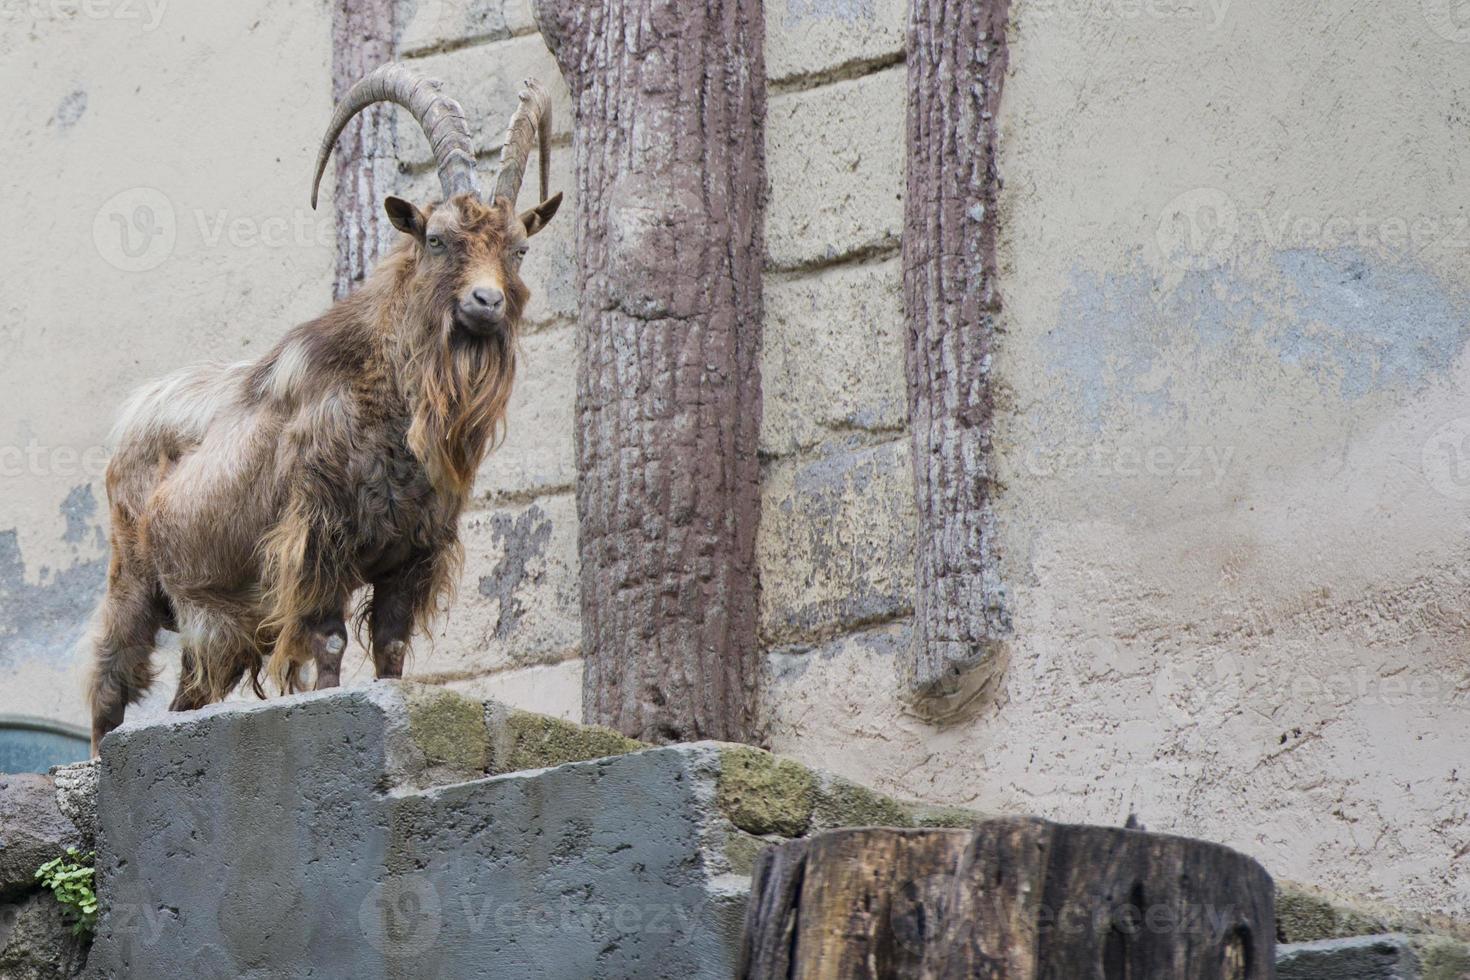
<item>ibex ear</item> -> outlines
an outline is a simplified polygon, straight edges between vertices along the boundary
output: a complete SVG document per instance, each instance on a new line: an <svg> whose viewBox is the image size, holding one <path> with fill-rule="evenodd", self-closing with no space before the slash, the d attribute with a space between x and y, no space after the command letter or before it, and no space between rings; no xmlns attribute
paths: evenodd
<svg viewBox="0 0 1470 980"><path fill-rule="evenodd" d="M397 197L391 196L385 199L385 209L394 227L401 231L414 237L420 241L423 240L426 227L426 217L414 204Z"/></svg>
<svg viewBox="0 0 1470 980"><path fill-rule="evenodd" d="M535 207L521 214L520 219L528 237L535 234L547 225L558 209L562 200L562 193L558 192Z"/></svg>

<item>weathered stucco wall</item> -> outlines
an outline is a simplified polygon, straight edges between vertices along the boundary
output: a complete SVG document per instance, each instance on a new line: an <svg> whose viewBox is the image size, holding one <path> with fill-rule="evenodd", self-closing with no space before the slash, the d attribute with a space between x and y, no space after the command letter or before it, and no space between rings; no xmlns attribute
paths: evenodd
<svg viewBox="0 0 1470 980"><path fill-rule="evenodd" d="M1470 171L1470 38L1439 3L1370 2L1316 12L1218 0L1188 4L1014 0L1002 132L1000 525L1017 634L999 697L938 728L903 709L895 669L912 613L914 522L902 372L903 3L896 0L769 0L766 62L770 79L760 627L768 653L770 746L899 795L1074 821L1121 822L1133 811L1152 829L1208 837L1252 853L1275 874L1430 912L1470 916L1465 547L1470 228L1460 175ZM329 34L325 13L257 2L225 15L167 8L182 29L132 37L117 24L44 24L4 39L4 76L23 97L6 112L17 142L0 151L45 235L8 237L3 256L34 288L6 295L7 444L97 445L126 387L190 359L250 353L325 301L330 277L330 215L309 247L209 246L194 215L297 216L310 148L327 113ZM568 718L581 710L572 412L574 394L572 222L560 219L535 240L525 273L536 294L505 446L487 461L464 531L468 558L458 604L411 665L411 676ZM90 479L4 471L0 533L0 708L77 719L81 701L65 643L100 579L101 488ZM523 0L423 0L400 9L401 52L444 80L483 126L482 153L492 155L522 76L551 81L558 108L553 184L571 192L567 97ZM55 275L111 195L139 184L162 188L180 219L171 257L148 272L125 272L88 252L88 292ZM232 73L274 64L258 109L235 93L228 117L184 126L165 100L237 91ZM419 134L401 125L404 193L425 200L437 190ZM78 64L76 85L53 84L56 64ZM144 124L178 138L140 138Z"/></svg>
<svg viewBox="0 0 1470 980"><path fill-rule="evenodd" d="M1121 821L1136 811L1149 827L1226 841L1259 857L1274 873L1435 911L1470 914L1467 655L1464 446L1469 427L1470 214L1465 205L1470 32L1452 30L1436 5L1369 3L1315 10L1255 4L1102 4L1016 0L1002 121L1001 291L1005 299L999 514L1017 634L1000 699L939 730L901 710L892 663L909 632L902 618L813 647L773 652L772 745L902 794L1090 822ZM766 580L768 599L870 594L870 578L907 545L865 535L883 513L906 529L904 486L883 467L848 484L839 507L802 520L813 540L806 561L787 537ZM778 523L821 499L773 478L767 488ZM831 553L857 568L833 586Z"/></svg>
<svg viewBox="0 0 1470 980"><path fill-rule="evenodd" d="M89 3L17 2L0 7L0 85L7 94L1 116L0 165L11 226L0 241L0 264L6 271L0 324L0 638L0 713L17 712L81 723L84 660L74 649L105 579L107 515L103 479L109 429L127 392L142 382L198 360L255 357L292 324L317 313L330 298L334 219L330 205L315 213L308 207L310 167L321 126L330 112L330 32L325 3L249 0L201 4L148 0L103 0Z"/></svg>

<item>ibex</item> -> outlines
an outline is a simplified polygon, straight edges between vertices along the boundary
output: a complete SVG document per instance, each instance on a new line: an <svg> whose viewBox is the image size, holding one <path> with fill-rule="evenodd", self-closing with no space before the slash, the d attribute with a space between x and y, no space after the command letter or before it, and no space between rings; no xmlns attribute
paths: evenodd
<svg viewBox="0 0 1470 980"><path fill-rule="evenodd" d="M225 697L246 677L262 698L261 672L285 693L302 689L313 663L317 689L338 684L353 594L371 587L356 616L366 626L377 678L401 676L411 636L451 594L462 553L456 528L478 466L502 430L515 369L518 328L530 294L518 273L529 240L555 215L562 195L548 196L550 98L529 79L506 134L492 194L479 191L470 134L459 104L440 92L440 84L399 65L386 65L356 83L336 108L317 158L312 206L335 141L351 118L371 104L390 101L408 109L430 139L445 201L423 208L391 196L384 208L403 238L359 288L318 318L294 327L259 361L192 368L147 386L130 399L114 432L116 449L106 472L112 547L107 588L92 634L95 661L90 688L93 752L156 678L150 661L158 629L178 631L182 653L181 674L171 709L194 709ZM539 142L541 203L517 215L515 205L533 142Z"/></svg>

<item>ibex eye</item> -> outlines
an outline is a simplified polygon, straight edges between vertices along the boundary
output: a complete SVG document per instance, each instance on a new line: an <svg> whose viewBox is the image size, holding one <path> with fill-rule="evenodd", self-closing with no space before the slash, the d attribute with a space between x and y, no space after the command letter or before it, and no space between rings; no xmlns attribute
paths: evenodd
<svg viewBox="0 0 1470 980"><path fill-rule="evenodd" d="M434 235L429 235L426 240L428 246L431 251L438 252L444 250L444 241L440 236Z"/></svg>

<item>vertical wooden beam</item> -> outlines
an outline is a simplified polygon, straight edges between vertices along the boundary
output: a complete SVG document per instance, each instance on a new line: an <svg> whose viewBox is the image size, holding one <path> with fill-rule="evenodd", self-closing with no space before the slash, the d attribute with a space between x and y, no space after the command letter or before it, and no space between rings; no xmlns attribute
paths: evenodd
<svg viewBox="0 0 1470 980"><path fill-rule="evenodd" d="M574 154L579 195L578 244L580 305L577 416L578 500L585 719L652 741L710 738L749 741L755 736L759 665L754 547L759 508L757 441L761 408L759 361L762 321L765 78L762 0L536 0L537 21L571 88L575 110Z"/></svg>
<svg viewBox="0 0 1470 980"><path fill-rule="evenodd" d="M918 517L916 639L904 667L910 694L939 714L982 691L1002 667L1001 644L1012 632L1006 594L1000 578L993 507L995 476L990 457L994 402L991 378L1001 304L996 282L997 115L1007 61L1006 32L1009 0L912 0L908 44L907 175L903 256L907 333L906 367Z"/></svg>
<svg viewBox="0 0 1470 980"><path fill-rule="evenodd" d="M372 269L380 256L390 249L395 235L381 204L392 191L396 173L395 122L393 105L377 105L366 110L350 122L338 141L334 156L335 164L336 260L333 299L345 297ZM367 73L394 58L396 46L395 0L332 0L332 77L334 102L342 98L350 86Z"/></svg>

